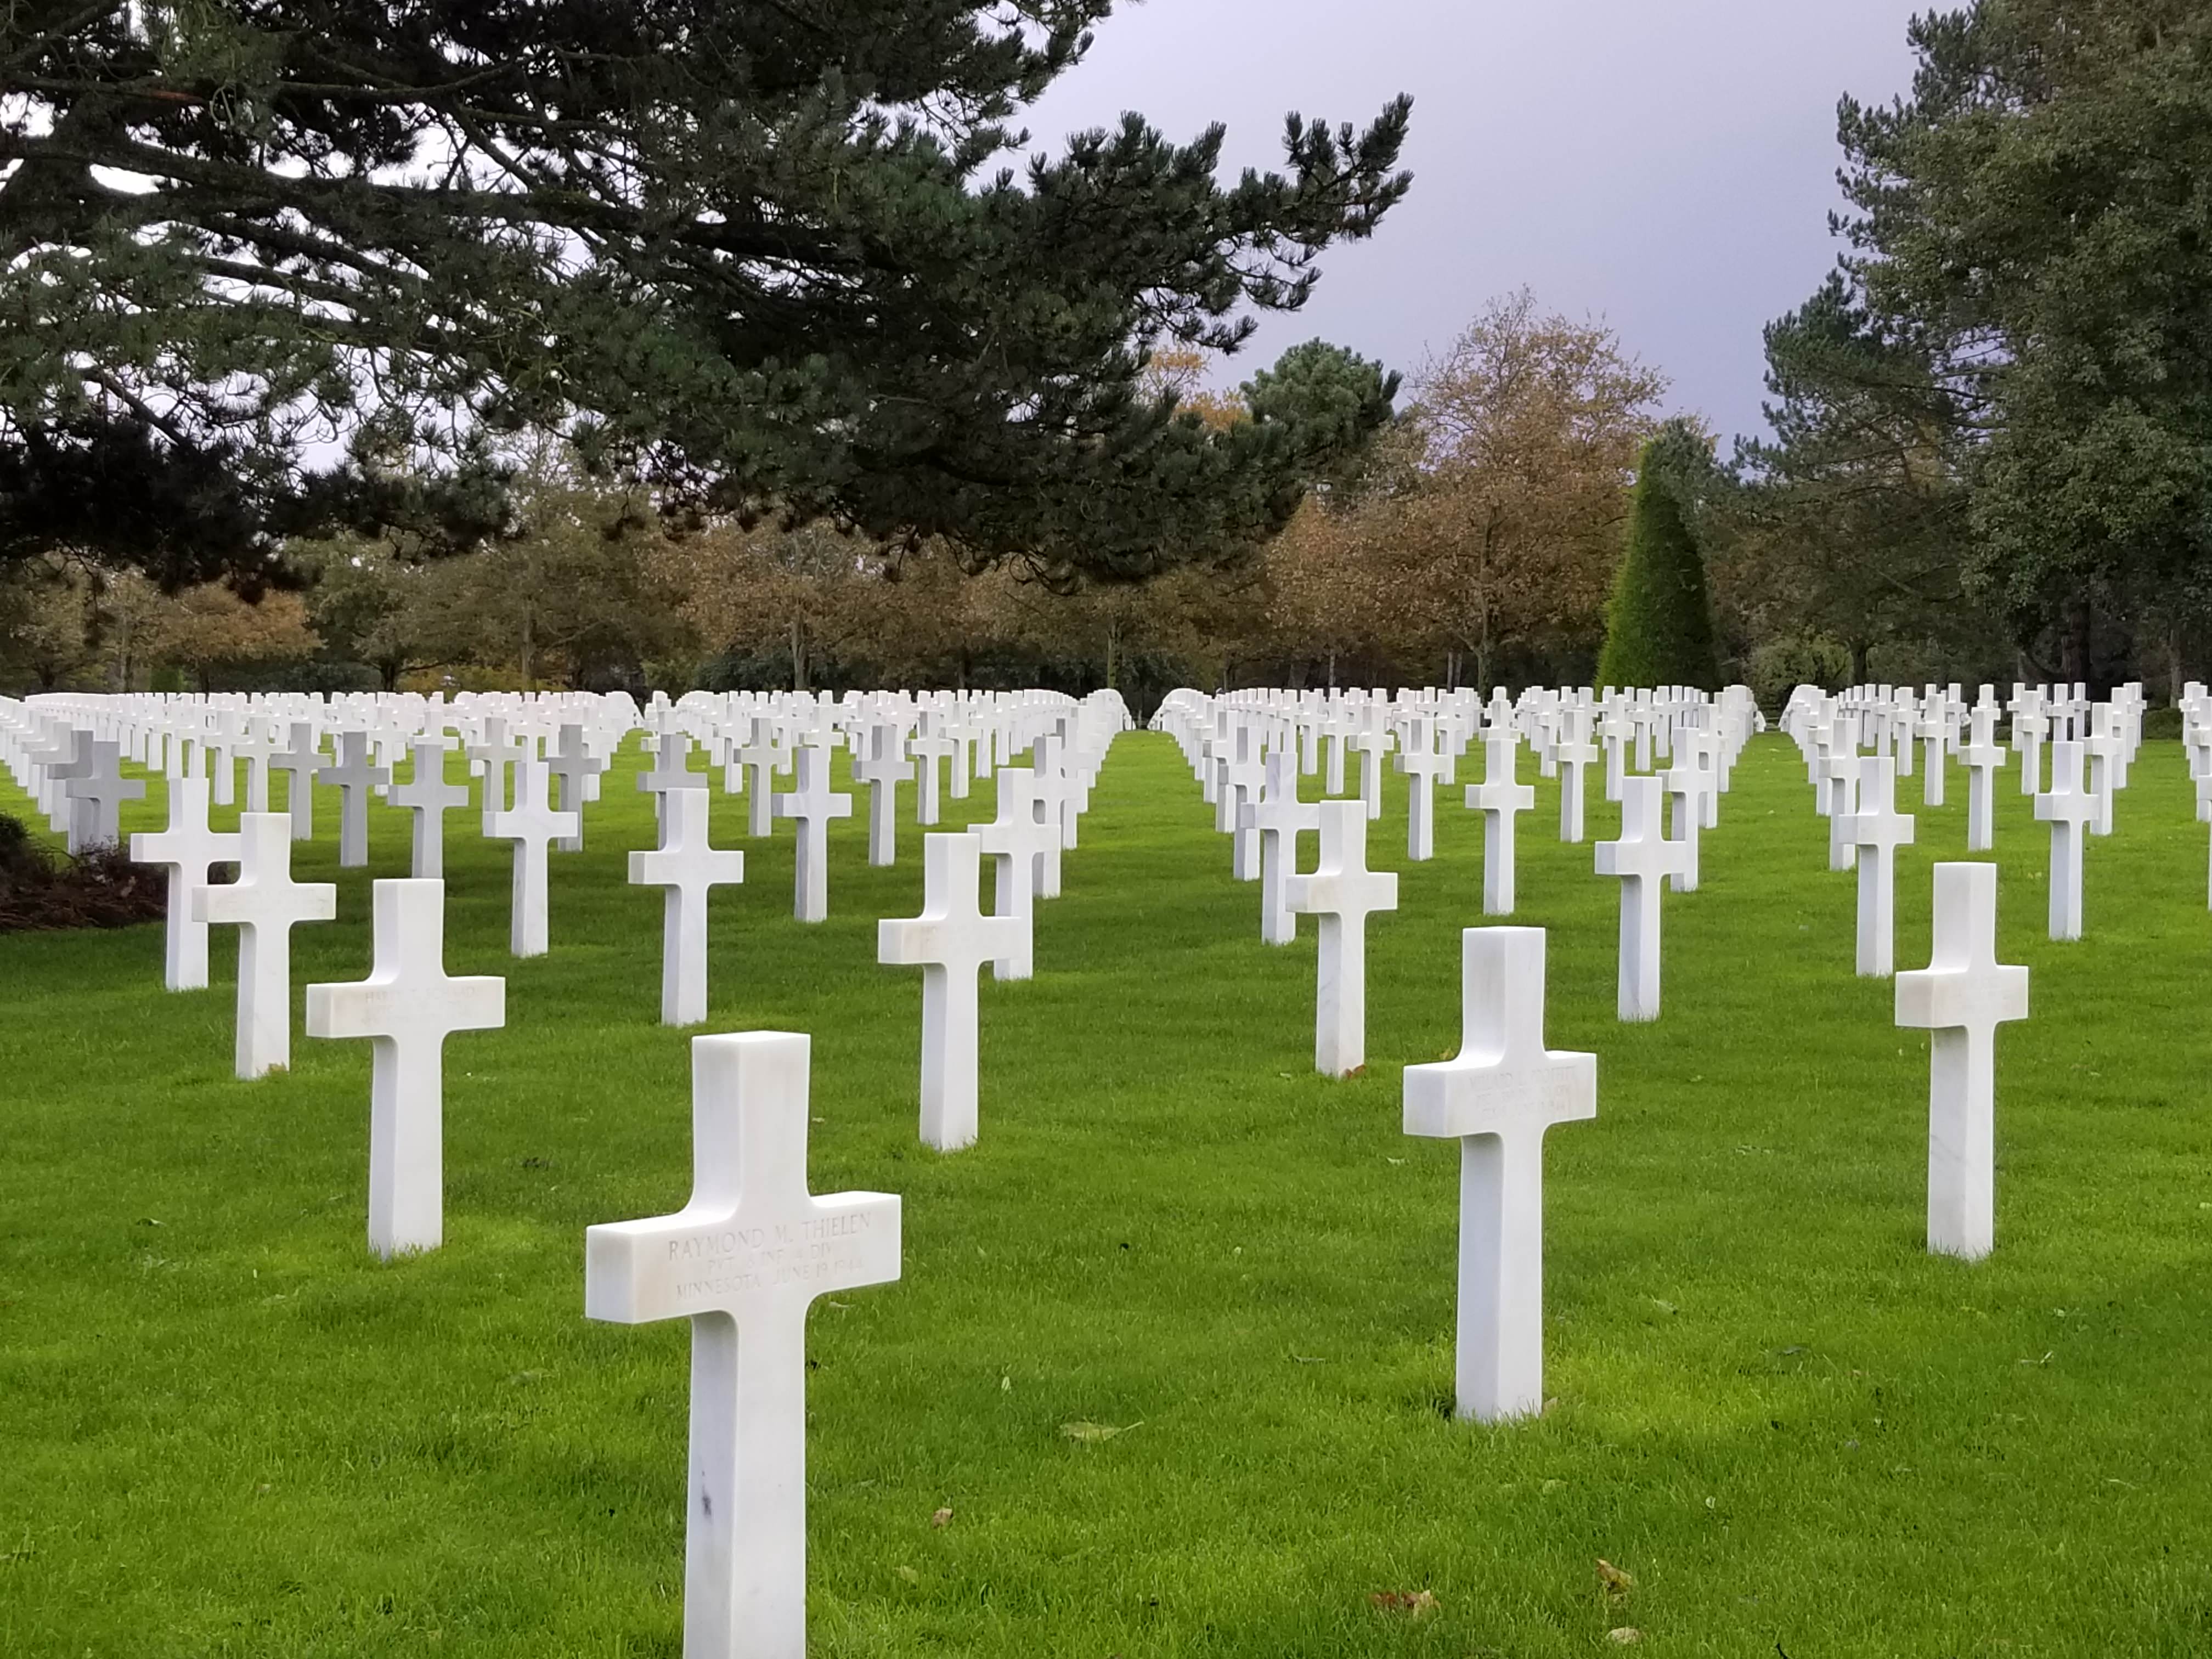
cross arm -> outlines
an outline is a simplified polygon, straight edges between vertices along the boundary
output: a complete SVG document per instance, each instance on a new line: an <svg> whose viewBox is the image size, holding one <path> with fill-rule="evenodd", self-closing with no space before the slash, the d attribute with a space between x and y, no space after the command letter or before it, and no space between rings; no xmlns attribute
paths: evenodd
<svg viewBox="0 0 2212 1659"><path fill-rule="evenodd" d="M1894 1023L1900 1027L1917 1029L1972 1028L2025 1019L2029 1013L2029 969L2016 965L1984 965L1972 969L1936 968L1901 972L1895 976Z"/></svg>
<svg viewBox="0 0 2212 1659"><path fill-rule="evenodd" d="M795 1291L802 1304L826 1292L892 1281L900 1276L901 1201L897 1195L858 1191L805 1200L801 1206L776 1218L756 1221L728 1205L692 1206L669 1216L590 1226L586 1231L586 1314L590 1318L623 1323L640 1323L718 1311L745 1318L790 1303Z"/></svg>

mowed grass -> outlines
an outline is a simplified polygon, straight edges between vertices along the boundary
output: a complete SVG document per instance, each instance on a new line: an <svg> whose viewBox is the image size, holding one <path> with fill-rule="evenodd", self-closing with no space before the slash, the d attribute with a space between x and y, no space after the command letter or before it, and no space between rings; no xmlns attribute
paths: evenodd
<svg viewBox="0 0 2212 1659"><path fill-rule="evenodd" d="M1605 1652L1625 1627L1653 1655L2201 1655L2212 1648L2212 1511L2203 1468L2212 1412L2212 1110L2208 1110L2206 852L2178 744L2146 744L2110 837L2090 843L2085 941L2044 940L2045 840L2009 770L2000 778L2001 958L2032 967L2033 1016L1999 1036L1997 1254L1972 1267L1924 1253L1926 1037L1893 1027L1890 984L1853 977L1854 878L1826 870L1826 827L1788 742L1755 744L1705 842L1703 890L1666 899L1664 1018L1635 1028L1613 1019L1617 888L1558 840L1554 785L1520 825L1520 921L1549 928L1549 1042L1599 1054L1599 1117L1554 1131L1547 1147L1547 1410L1540 1420L1481 1428L1450 1416L1456 1150L1400 1133L1400 1067L1457 1049L1459 929L1480 923L1480 830L1446 791L1433 863L1405 865L1402 781L1371 843L1402 899L1370 932L1369 1070L1342 1083L1311 1073L1315 928L1274 949L1173 744L1133 733L1113 748L1058 900L1041 908L1034 982L982 987L982 1140L951 1157L917 1144L918 971L875 964L874 921L919 910L921 861L909 801L896 867L866 867L865 807L833 830L830 921L790 919L792 837L744 842L744 802L715 795L718 839L745 847L749 881L714 898L712 1030L793 1029L813 1036L811 1186L902 1195L904 1278L817 1303L809 1329L811 1650L820 1656L1544 1656ZM217 929L213 990L165 994L159 929L0 939L0 1655L675 1656L680 1650L688 1340L679 1325L614 1328L581 1317L584 1228L678 1207L690 1183L687 1035L657 1025L660 896L623 884L625 852L651 839L631 750L587 818L587 851L556 858L550 957L507 955L507 850L450 818L448 969L508 975L509 1027L447 1045L446 1247L383 1265L364 1246L368 1044L295 1038L294 1070L252 1085L231 1079L232 943ZM405 873L405 817L375 808L372 869L337 871L331 795L300 872L340 883L340 920L295 932L295 988L368 971L370 878ZM1923 811L1899 874L1899 963L1926 962L1932 860L1963 855L1966 781L1954 770L1948 808ZM1378 1608L1377 1593L1427 1591L1433 1611ZM1601 1589L1600 1557L1634 1577L1625 1598ZM159 781L125 827L161 821ZM987 783L947 823L992 811Z"/></svg>

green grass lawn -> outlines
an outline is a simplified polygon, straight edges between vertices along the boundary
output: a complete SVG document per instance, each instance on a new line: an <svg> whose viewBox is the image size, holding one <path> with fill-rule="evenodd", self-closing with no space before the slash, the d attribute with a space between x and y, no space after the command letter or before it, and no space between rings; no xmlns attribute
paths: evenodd
<svg viewBox="0 0 2212 1659"><path fill-rule="evenodd" d="M747 848L749 882L714 897L712 1030L782 1028L813 1035L811 1185L903 1195L904 1279L817 1303L810 1325L811 1650L821 1656L1535 1656L1600 1653L1627 1626L1651 1655L2194 1655L2212 1651L2212 1299L2206 855L2178 744L2146 744L2111 838L2090 842L2084 941L2044 940L2045 840L2009 770L2000 778L2000 958L2032 967L2033 1016L1999 1035L1997 1253L1977 1267L1924 1254L1926 1036L1893 1027L1890 984L1853 977L1854 878L1825 869L1826 829L1790 744L1760 739L1704 842L1703 890L1666 899L1664 1018L1647 1028L1613 1019L1617 888L1557 837L1555 785L1521 823L1519 921L1550 928L1549 1042L1599 1054L1599 1118L1554 1131L1547 1154L1547 1413L1497 1429L1450 1417L1456 1150L1400 1133L1400 1067L1457 1049L1459 928L1481 921L1480 829L1449 792L1432 863L1405 866L1402 782L1371 843L1404 907L1370 930L1369 1070L1340 1084L1311 1073L1315 932L1274 949L1174 745L1137 733L1115 744L1057 900L1041 908L1034 982L983 986L981 1142L945 1157L917 1144L918 971L875 964L875 919L919 910L921 858L909 816L895 869L865 866L866 810L833 828L830 922L790 919L792 837L744 842L743 800L715 797L718 837ZM213 990L165 994L159 930L0 938L0 1656L676 1656L680 1647L688 1340L680 1325L615 1328L581 1317L584 1228L680 1206L690 1175L687 1035L658 1026L660 893L623 884L624 854L651 836L632 750L587 818L588 851L556 859L549 957L507 957L506 849L450 818L448 970L507 975L509 1027L447 1045L446 1247L380 1265L364 1244L368 1044L295 1038L294 1071L248 1085L231 1078L231 930L216 930ZM299 872L341 884L339 921L295 933L297 988L367 973L370 878L406 874L405 817L377 807L371 870L336 870L334 795ZM1932 860L1964 855L1964 774L1899 862L1899 963L1926 963ZM1433 1611L1378 1609L1376 1594L1427 1590ZM1625 1599L1601 1589L1599 1557L1634 1577ZM162 821L158 781L125 828ZM991 811L988 784L947 820Z"/></svg>

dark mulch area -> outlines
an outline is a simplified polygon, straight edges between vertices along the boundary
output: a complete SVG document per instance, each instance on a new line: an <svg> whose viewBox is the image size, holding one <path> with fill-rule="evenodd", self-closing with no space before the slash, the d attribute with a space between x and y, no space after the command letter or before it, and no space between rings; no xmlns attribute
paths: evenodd
<svg viewBox="0 0 2212 1659"><path fill-rule="evenodd" d="M96 848L76 856L59 854L32 836L27 826L14 817L0 814L0 932L119 927L161 920L166 914L166 878L161 869L131 864L123 846Z"/></svg>

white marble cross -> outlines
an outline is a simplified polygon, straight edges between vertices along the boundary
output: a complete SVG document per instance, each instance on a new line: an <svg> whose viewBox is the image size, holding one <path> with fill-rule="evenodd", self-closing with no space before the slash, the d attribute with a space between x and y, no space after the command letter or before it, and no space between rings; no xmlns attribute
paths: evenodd
<svg viewBox="0 0 2212 1659"><path fill-rule="evenodd" d="M1995 773L2006 763L2009 751L1994 740L1995 709L1979 707L1972 713L1971 740L1960 753L1968 771L1967 848L1972 851L1990 851L1994 843Z"/></svg>
<svg viewBox="0 0 2212 1659"><path fill-rule="evenodd" d="M653 796L657 826L665 830L667 797L677 791L704 791L711 783L708 775L690 769L687 763L691 744L690 735L672 726L660 732L652 766L636 774L635 788Z"/></svg>
<svg viewBox="0 0 2212 1659"><path fill-rule="evenodd" d="M2212 823L2212 774L2196 779L2197 817L2200 822ZM2208 882L2208 908L2212 908L2212 882Z"/></svg>
<svg viewBox="0 0 2212 1659"><path fill-rule="evenodd" d="M2090 834L2100 836L2112 835L2113 825L2112 811L2116 790L2124 781L2124 741L2112 732L2111 708L2100 705L2090 710L2091 731L2081 742L2087 769L2087 790L2094 808L2087 827Z"/></svg>
<svg viewBox="0 0 2212 1659"><path fill-rule="evenodd" d="M948 759L958 745L951 738L927 730L909 741L908 747L916 766L916 822L924 829L936 825L940 820L940 786L939 761Z"/></svg>
<svg viewBox="0 0 2212 1659"><path fill-rule="evenodd" d="M1923 805L1932 809L1945 805L1946 750L1949 735L1949 722L1942 700L1931 696L1916 732L1923 743Z"/></svg>
<svg viewBox="0 0 2212 1659"><path fill-rule="evenodd" d="M1080 758L1072 752L1065 740L1056 734L1040 735L1032 746L1032 768L1041 806L1048 803L1060 830L1062 851L1075 849L1079 843L1080 818L1087 809L1090 785ZM1255 787L1262 774L1256 761L1251 770L1251 781ZM1058 871L1055 866L1053 888L1048 896L1058 895ZM1252 872L1256 877L1256 860Z"/></svg>
<svg viewBox="0 0 2212 1659"><path fill-rule="evenodd" d="M747 775L748 836L756 839L769 836L774 827L773 775L790 766L790 749L777 743L775 728L766 718L755 718L750 738L733 752L737 762Z"/></svg>
<svg viewBox="0 0 2212 1659"><path fill-rule="evenodd" d="M661 1022L672 1026L703 1022L708 1010L708 897L711 886L742 883L745 860L742 851L713 849L709 837L710 795L705 789L678 787L662 797L663 823L661 846L656 850L633 850L629 855L629 883L664 888L664 937Z"/></svg>
<svg viewBox="0 0 2212 1659"><path fill-rule="evenodd" d="M211 799L214 805L228 807L234 804L236 770L236 751L239 738L237 726L228 716L211 713L202 736L203 750L210 757L210 778L213 787Z"/></svg>
<svg viewBox="0 0 2212 1659"><path fill-rule="evenodd" d="M248 718L232 743L231 754L246 764L246 808L250 811L269 811L269 774L274 759L283 751L270 733L264 732L260 722Z"/></svg>
<svg viewBox="0 0 2212 1659"><path fill-rule="evenodd" d="M990 823L974 826L982 854L995 862L994 915L1033 918L1040 870L1048 860L1056 863L1060 851L1057 826L1042 821L1038 816L1030 768L1007 766L996 770L997 817ZM1033 920L1019 931L1016 949L994 961L994 978L1002 981L1030 979L1033 973Z"/></svg>
<svg viewBox="0 0 2212 1659"><path fill-rule="evenodd" d="M548 892L549 849L555 840L577 833L578 813L554 811L548 799L549 775L544 761L525 759L514 763L514 807L489 814L484 822L484 835L489 839L509 841L513 845L510 941L512 953L520 958L544 955L549 949Z"/></svg>
<svg viewBox="0 0 2212 1659"><path fill-rule="evenodd" d="M1659 775L1662 801L1672 803L1673 841L1682 848L1679 867L1668 879L1674 892L1698 891L1700 880L1700 836L1703 820L1703 805L1713 783L1713 774L1698 768L1694 750L1680 746L1675 763Z"/></svg>
<svg viewBox="0 0 2212 1659"><path fill-rule="evenodd" d="M143 799L147 792L144 781L122 777L118 743L94 740L83 745L82 766L64 782L64 790L70 806L68 848L73 853L118 844L120 838L119 809L125 800Z"/></svg>
<svg viewBox="0 0 2212 1659"><path fill-rule="evenodd" d="M1994 1035L1996 1024L2027 1018L2030 971L2025 967L1998 964L1994 957L1997 866L1986 863L1941 863L1935 866L1934 943L1929 969L1899 973L1895 979L1895 1021L1901 1027L1932 1029L1929 1101L1928 1245L1930 1251L1977 1260L1989 1254L1993 1243L1994 1158Z"/></svg>
<svg viewBox="0 0 2212 1659"><path fill-rule="evenodd" d="M340 819L338 860L340 867L362 867L368 863L368 803L373 787L389 781L389 769L370 764L368 732L349 730L337 734L337 762L324 769L322 781L340 790Z"/></svg>
<svg viewBox="0 0 2212 1659"><path fill-rule="evenodd" d="M203 988L209 983L207 924L196 916L193 891L209 884L210 866L217 862L236 862L241 858L241 837L237 832L215 832L207 824L210 782L204 778L182 777L167 781L168 823L164 831L136 833L130 842L131 860L166 869L167 884L164 983L172 992Z"/></svg>
<svg viewBox="0 0 2212 1659"><path fill-rule="evenodd" d="M290 748L274 751L268 758L269 769L288 774L288 811L293 839L311 840L313 833L313 787L316 775L331 764L319 751L319 736L313 722L295 721L289 727Z"/></svg>
<svg viewBox="0 0 2212 1659"><path fill-rule="evenodd" d="M1244 823L1260 836L1261 872L1261 938L1264 944L1288 944L1296 938L1297 918L1285 902L1285 878L1297 872L1298 836L1318 830L1320 820L1319 804L1301 801L1298 797L1298 771L1296 754L1287 747L1271 751L1267 763L1266 781L1261 801L1240 808Z"/></svg>
<svg viewBox="0 0 2212 1659"><path fill-rule="evenodd" d="M1640 1022L1658 1018L1661 1001L1661 897L1666 878L1682 867L1683 843L1663 837L1659 778L1625 775L1621 781L1622 827L1619 841L1595 843L1595 872L1621 878L1617 1012L1622 1021Z"/></svg>
<svg viewBox="0 0 2212 1659"><path fill-rule="evenodd" d="M2021 757L2021 793L2031 797L2042 792L2042 762L2048 719L2046 708L2039 693L2026 692L2015 702L2011 726L2012 745Z"/></svg>
<svg viewBox="0 0 2212 1659"><path fill-rule="evenodd" d="M1359 799L1370 822L1380 818L1382 805L1382 757L1390 743L1388 732L1377 730L1358 732L1348 741L1348 747L1360 757Z"/></svg>
<svg viewBox="0 0 2212 1659"><path fill-rule="evenodd" d="M566 721L560 726L553 753L546 760L553 784L554 810L576 813L580 832L555 842L556 850L571 852L582 851L581 809L586 800L595 798L598 775L605 769L606 763L591 752L581 724Z"/></svg>
<svg viewBox="0 0 2212 1659"><path fill-rule="evenodd" d="M1397 909L1398 875L1369 871L1366 863L1367 815L1362 803L1332 800L1320 803L1319 854L1316 872L1287 877L1285 899L1293 912L1319 915L1315 1066L1323 1074L1345 1077L1364 1065L1365 931L1369 914Z"/></svg>
<svg viewBox="0 0 2212 1659"><path fill-rule="evenodd" d="M831 793L829 787L829 752L817 744L804 744L796 750L797 774L793 792L773 796L774 815L796 821L797 841L794 872L794 917L801 922L820 922L827 918L827 836L830 820L852 817L854 809L852 795Z"/></svg>
<svg viewBox="0 0 2212 1659"><path fill-rule="evenodd" d="M418 738L411 745L412 768L408 781L391 787L386 796L388 804L413 811L411 873L416 879L442 878L443 814L447 810L467 805L470 793L465 784L449 784L445 778L444 740L436 737Z"/></svg>
<svg viewBox="0 0 2212 1659"><path fill-rule="evenodd" d="M487 716L483 721L482 742L465 746L465 754L483 778L480 812L487 821L493 812L506 809L508 799L508 767L532 756L534 745L508 739L507 721L500 716Z"/></svg>
<svg viewBox="0 0 2212 1659"><path fill-rule="evenodd" d="M878 963L923 966L921 1074L921 1135L924 1143L941 1151L957 1151L975 1142L978 1128L979 1021L977 977L982 964L1026 952L1029 915L984 915L980 908L981 842L974 833L933 833L925 836L925 892L922 914L916 919L883 919L878 925Z"/></svg>
<svg viewBox="0 0 2212 1659"><path fill-rule="evenodd" d="M1596 1059L1593 1054L1547 1050L1543 1036L1546 975L1544 929L1498 927L1463 931L1462 1050L1453 1060L1407 1066L1403 1074L1404 1130L1409 1134L1462 1141L1456 1396L1458 1415L1488 1422L1534 1413L1542 1404L1542 1140L1554 1123L1595 1118Z"/></svg>
<svg viewBox="0 0 2212 1659"><path fill-rule="evenodd" d="M1861 776L1860 759L1855 738L1849 738L1825 751L1821 764L1827 816L1830 821L1829 869L1839 872L1851 869L1855 856L1846 835L1849 817L1856 809L1856 793Z"/></svg>
<svg viewBox="0 0 2212 1659"><path fill-rule="evenodd" d="M306 994L306 1031L312 1036L331 1039L368 1038L373 1042L368 1232L370 1249L380 1257L438 1248L442 1241L442 1054L445 1040L453 1031L497 1029L505 1025L505 980L495 976L449 976L443 966L445 888L440 878L381 879L373 883L374 963L366 981L309 985Z"/></svg>
<svg viewBox="0 0 2212 1659"><path fill-rule="evenodd" d="M1450 766L1450 757L1438 751L1427 720L1418 718L1413 720L1395 764L1408 779L1407 859L1412 861L1427 861L1434 856L1434 791L1437 780Z"/></svg>
<svg viewBox="0 0 2212 1659"><path fill-rule="evenodd" d="M901 1267L899 1198L866 1191L814 1197L806 1191L809 1038L799 1034L754 1032L693 1038L694 1181L689 1203L672 1216L591 1226L586 1235L586 1316L626 1324L684 1317L692 1322L684 1651L687 1659L803 1659L805 1650L805 1317L810 1303L822 1295L896 1279Z"/></svg>
<svg viewBox="0 0 2212 1659"><path fill-rule="evenodd" d="M1074 815L1075 781L1060 768L1055 745L1049 738L1040 738L1033 746L1028 799L1039 824L1053 832L1054 843L1039 860L1036 869L1035 896L1039 898L1056 898L1060 893L1061 856L1069 844L1067 823ZM1231 793L1224 785L1224 795Z"/></svg>
<svg viewBox="0 0 2212 1659"><path fill-rule="evenodd" d="M296 884L290 872L292 825L287 814L247 813L240 817L240 876L235 882L193 890L194 915L204 924L234 925L240 927L234 1073L241 1079L258 1078L270 1070L289 1067L290 1026L290 930L297 923L334 920L337 891L334 884Z"/></svg>
<svg viewBox="0 0 2212 1659"><path fill-rule="evenodd" d="M904 732L896 724L884 723L870 727L868 756L855 761L851 770L854 780L869 785L869 865L875 867L890 866L896 860L896 785L914 778L914 765L906 758Z"/></svg>
<svg viewBox="0 0 2212 1659"><path fill-rule="evenodd" d="M1588 769L1599 762L1599 751L1588 738L1590 716L1587 710L1572 709L1564 712L1561 734L1553 753L1560 785L1560 838L1563 842L1578 844L1583 841Z"/></svg>
<svg viewBox="0 0 2212 1659"><path fill-rule="evenodd" d="M1511 915L1516 904L1515 836L1516 814L1534 807L1534 787L1518 784L1516 775L1518 739L1511 732L1496 732L1486 740L1485 782L1465 787L1465 805L1482 814L1484 842L1484 912L1492 915Z"/></svg>
<svg viewBox="0 0 2212 1659"><path fill-rule="evenodd" d="M2095 802L2082 787L2082 746L2075 740L2051 743L2051 789L2033 799L2035 817L2051 825L2049 879L2049 938L2059 941L2077 940L2081 935L2083 911L2083 860L2086 829L2095 813Z"/></svg>
<svg viewBox="0 0 2212 1659"><path fill-rule="evenodd" d="M1845 817L1844 834L1857 856L1857 893L1856 970L1860 976L1886 977L1893 972L1895 860L1897 848L1914 843L1917 828L1914 818L1894 807L1895 761L1888 755L1863 757L1856 811Z"/></svg>

